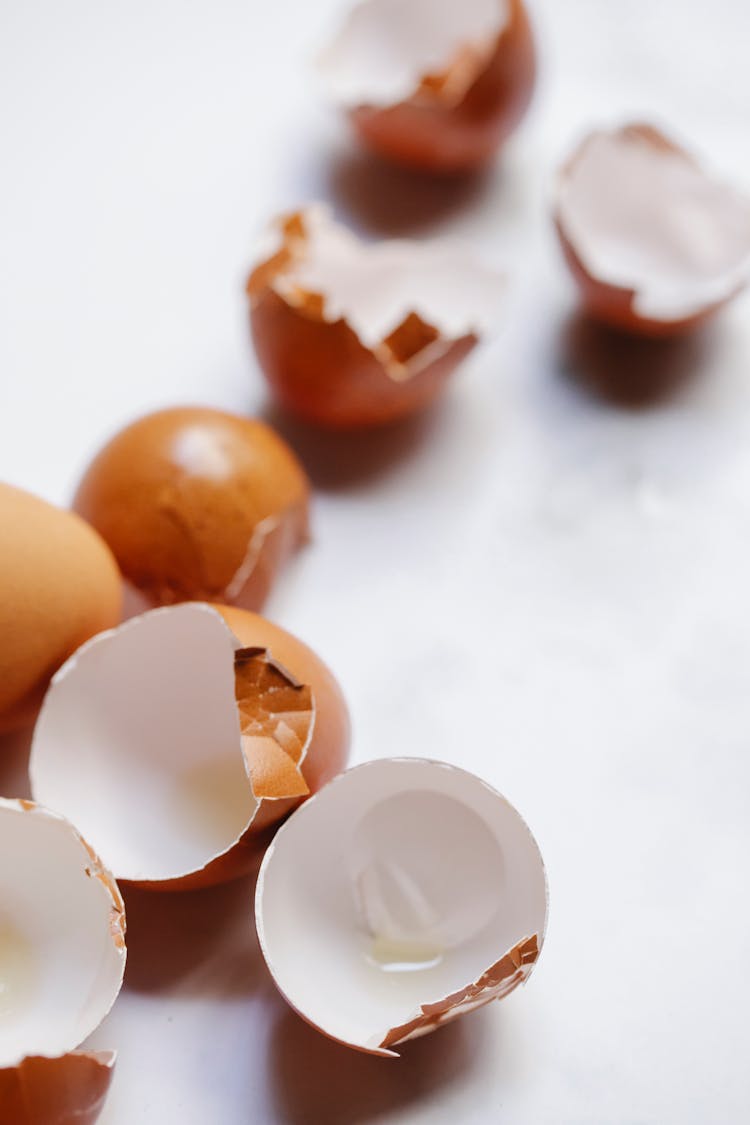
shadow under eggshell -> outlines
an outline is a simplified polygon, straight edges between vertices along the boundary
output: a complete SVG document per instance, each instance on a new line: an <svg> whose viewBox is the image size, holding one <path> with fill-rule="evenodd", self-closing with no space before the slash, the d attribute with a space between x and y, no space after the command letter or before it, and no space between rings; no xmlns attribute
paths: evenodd
<svg viewBox="0 0 750 1125"><path fill-rule="evenodd" d="M581 312L573 315L562 325L559 339L561 371L587 394L592 394L616 407L636 411L649 409L675 397L703 370L715 340L712 326L698 326L695 331L678 336L648 337L613 328Z"/></svg>
<svg viewBox="0 0 750 1125"><path fill-rule="evenodd" d="M464 1082L478 1066L483 1053L482 1018L449 1024L437 1034L414 1041L405 1046L402 1065L362 1052L356 1052L320 1034L286 1005L279 1013L271 1044L271 1079L278 1118L289 1125L361 1125L382 1120L385 1114L408 1114L410 1107L427 1098L450 1095L452 1085Z"/></svg>

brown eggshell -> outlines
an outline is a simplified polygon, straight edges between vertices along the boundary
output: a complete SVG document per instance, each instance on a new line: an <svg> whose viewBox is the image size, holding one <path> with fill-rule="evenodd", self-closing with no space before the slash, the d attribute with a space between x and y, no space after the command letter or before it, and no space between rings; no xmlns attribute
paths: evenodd
<svg viewBox="0 0 750 1125"><path fill-rule="evenodd" d="M113 1075L114 1065L114 1054L110 1052L75 1052L56 1058L28 1057L15 1067L0 1069L0 1125L94 1125L101 1114Z"/></svg>
<svg viewBox="0 0 750 1125"><path fill-rule="evenodd" d="M436 173L463 172L480 167L490 161L517 126L529 105L535 84L536 58L533 34L525 7L521 0L510 0L510 18L498 38L493 53L457 105L440 97L440 83L433 80L409 99L391 107L360 106L351 111L350 117L361 140L373 151L397 163Z"/></svg>
<svg viewBox="0 0 750 1125"><path fill-rule="evenodd" d="M381 425L425 409L442 391L453 372L480 341L495 332L505 297L505 278L461 245L444 240L363 242L338 222L324 205L312 204L303 210L279 217L271 223L267 242L247 282L253 336L260 365L275 393L285 406L310 422L331 428L352 429Z"/></svg>
<svg viewBox="0 0 750 1125"><path fill-rule="evenodd" d="M315 701L316 713L314 732L301 770L312 794L343 770L348 757L351 728L347 706L339 684L324 662L302 641L276 624L257 614L231 607L217 606L218 611L244 647L263 647L300 682L310 687Z"/></svg>
<svg viewBox="0 0 750 1125"><path fill-rule="evenodd" d="M29 766L33 798L76 821L118 880L151 889L178 890L220 883L252 869L273 825L340 770L349 750L349 719L343 696L328 668L302 642L254 613L201 602L152 609L91 640L71 657L52 680L34 731Z"/></svg>
<svg viewBox="0 0 750 1125"><path fill-rule="evenodd" d="M0 732L31 721L51 677L76 648L93 635L116 624L120 617L122 600L121 578L112 554L97 534L77 515L61 510L22 490L0 482L0 525L3 529L0 564Z"/></svg>
<svg viewBox="0 0 750 1125"><path fill-rule="evenodd" d="M311 796L344 769L349 755L351 728L348 709L340 687L330 670L308 646L285 630L259 615L235 607L215 606L241 644L247 648L262 648L297 680L312 690L315 712L313 731L301 769ZM213 861L200 871L184 877L163 882L150 881L138 884L148 889L178 891L195 889L225 882L253 870L278 824L301 802L299 796L287 799L263 802L249 830L231 851Z"/></svg>
<svg viewBox="0 0 750 1125"><path fill-rule="evenodd" d="M558 198L554 213L555 227L566 263L578 288L584 310L593 319L603 324L636 336L654 339L666 339L686 335L709 320L741 290L741 283L720 300L704 304L699 311L674 319L656 319L636 310L635 301L637 295L634 289L620 287L594 275L584 264L566 230ZM624 143L634 140L640 141L655 154L673 154L696 169L700 167L697 161L687 152L654 126L639 122L624 126L610 134ZM559 173L560 183L570 176L579 157L596 134L591 134L565 162Z"/></svg>
<svg viewBox="0 0 750 1125"><path fill-rule="evenodd" d="M616 287L595 278L586 270L558 222L556 226L565 260L578 287L585 310L592 318L601 323L634 335L655 339L677 337L687 334L711 318L727 301L722 301L692 316L674 321L658 321L637 314L633 307L634 291Z"/></svg>
<svg viewBox="0 0 750 1125"><path fill-rule="evenodd" d="M143 608L189 600L227 601L253 609L261 607L280 568L308 537L309 482L290 448L266 424L208 408L185 407L159 411L141 418L118 433L96 456L79 485L74 506L108 542L128 582L146 599Z"/></svg>
<svg viewBox="0 0 750 1125"><path fill-rule="evenodd" d="M445 352L408 379L395 381L374 353L364 346L345 320L329 322L307 309L291 306L269 287L251 304L251 323L254 342L261 366L273 390L285 407L307 421L334 429L364 428L391 422L423 410L439 396L450 377L478 341L472 334L450 342Z"/></svg>

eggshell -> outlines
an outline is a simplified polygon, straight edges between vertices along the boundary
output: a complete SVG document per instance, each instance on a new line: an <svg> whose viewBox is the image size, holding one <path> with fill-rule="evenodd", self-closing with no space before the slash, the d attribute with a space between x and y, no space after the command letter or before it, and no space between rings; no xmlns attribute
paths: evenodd
<svg viewBox="0 0 750 1125"><path fill-rule="evenodd" d="M315 793L343 770L348 759L351 736L351 727L348 709L339 683L325 663L303 642L292 634L260 615L232 607L218 606L217 609L243 648L256 646L266 650L298 681L310 687L316 708L314 727L302 766L302 772L311 793Z"/></svg>
<svg viewBox="0 0 750 1125"><path fill-rule="evenodd" d="M184 407L158 411L132 423L112 438L94 459L79 484L74 508L99 531L114 553L127 580L143 597L140 608L189 600L230 602L257 609L262 605L280 568L308 537L309 484L302 468L285 442L262 422L206 408Z"/></svg>
<svg viewBox="0 0 750 1125"><path fill-rule="evenodd" d="M555 223L565 257L589 315L604 323L641 336L664 337L685 334L712 316L745 285L750 274L750 199L710 177L690 154L650 124L632 124L612 130L593 132L582 142L559 173L555 204Z"/></svg>
<svg viewBox="0 0 750 1125"><path fill-rule="evenodd" d="M103 1105L111 1079L115 1056L112 1052L91 1053L74 1050L100 1023L109 1011L121 987L126 957L124 908L117 884L87 843L66 819L31 802L0 799L0 854L13 860L0 865L0 1125L84 1125L95 1122Z"/></svg>
<svg viewBox="0 0 750 1125"><path fill-rule="evenodd" d="M78 646L94 634L115 624L120 618L122 600L121 579L114 559L102 539L78 516L55 507L21 489L0 482L0 526L3 530L0 560L0 731L8 730L32 719L52 674Z"/></svg>
<svg viewBox="0 0 750 1125"><path fill-rule="evenodd" d="M343 766L348 752L349 728L347 709L334 677L312 651L285 631L249 612L199 602L150 611L87 644L54 676L33 737L30 772L34 795L75 818L120 879L157 889L182 890L225 881L253 868L270 828Z"/></svg>
<svg viewBox="0 0 750 1125"><path fill-rule="evenodd" d="M451 765L415 758L370 761L339 776L292 815L275 836L264 857L256 889L256 923L262 952L278 988L300 1015L331 1038L362 1051L392 1057L396 1045L436 1029L456 1017L509 994L528 978L543 946L547 914L547 880L538 846L518 812L498 793L476 777Z"/></svg>
<svg viewBox="0 0 750 1125"><path fill-rule="evenodd" d="M479 341L496 328L502 313L505 283L498 273L482 265L462 247L448 242L417 243L404 240L367 245L333 220L325 206L317 205L276 220L248 281L253 337L260 364L275 394L285 406L310 422L333 428L361 428L386 423L424 409L439 395L448 379Z"/></svg>
<svg viewBox="0 0 750 1125"><path fill-rule="evenodd" d="M531 100L536 76L536 56L532 29L522 0L464 0L462 4L436 5L430 0L365 0L354 7L334 42L320 57L320 72L333 98L347 109L360 139L377 154L407 166L439 173L461 172L479 167L490 160L520 122Z"/></svg>
<svg viewBox="0 0 750 1125"><path fill-rule="evenodd" d="M114 1072L115 1053L111 1052L72 1052L58 1058L26 1057L16 1068L0 1069L0 1125L94 1125L102 1112Z"/></svg>

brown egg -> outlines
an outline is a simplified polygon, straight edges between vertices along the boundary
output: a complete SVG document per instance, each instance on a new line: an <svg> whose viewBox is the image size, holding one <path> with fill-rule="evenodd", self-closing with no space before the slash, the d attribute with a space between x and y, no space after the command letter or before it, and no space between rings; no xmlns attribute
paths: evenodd
<svg viewBox="0 0 750 1125"><path fill-rule="evenodd" d="M224 882L253 868L273 829L297 805L342 770L348 754L350 733L347 707L334 676L307 646L278 626L248 611L199 602L150 610L85 646L60 671L47 695L35 730L29 766L34 797L74 818L118 879L151 889L182 890Z"/></svg>
<svg viewBox="0 0 750 1125"><path fill-rule="evenodd" d="M581 143L559 172L554 218L565 259L578 286L584 308L597 321L636 335L656 338L682 335L706 321L745 285L750 274L750 200L707 174L692 156L654 126L638 123L610 130L594 131Z"/></svg>
<svg viewBox="0 0 750 1125"><path fill-rule="evenodd" d="M313 205L276 221L273 244L250 275L247 288L250 299L252 332L258 358L271 388L284 406L309 422L332 428L351 429L381 425L423 410L439 396L452 374L500 317L505 289L504 279L474 259L464 248L437 240L427 244L404 240L367 245L334 221L322 205Z"/></svg>
<svg viewBox="0 0 750 1125"><path fill-rule="evenodd" d="M188 407L163 410L143 417L116 434L93 460L79 486L73 506L95 527L110 546L128 583L142 596L131 600L137 608L194 600L222 601L255 609L262 605L280 568L308 537L309 484L304 472L287 444L262 422L206 408Z"/></svg>
<svg viewBox="0 0 750 1125"><path fill-rule="evenodd" d="M456 25L450 29L455 34L449 53L436 71L419 70L417 53L428 36L416 32L419 21L440 21L445 15L419 0L404 0L399 9L378 0L367 0L354 9L339 37L322 59L321 67L335 97L346 106L359 137L373 151L400 164L441 174L475 169L490 160L520 122L531 99L536 73L534 38L522 0L480 0L453 6L452 22L457 25L456 11L475 9L486 31L467 42ZM392 42L393 65L402 60L414 35L415 65L410 88L404 88L404 96L388 103L388 85L376 84L377 101L369 101L367 85L361 78L361 41L369 25L371 41L379 43L378 68L387 68L385 52ZM360 69L360 77L352 83L352 70ZM487 9L494 18L494 25L487 25ZM468 18L465 33L470 35Z"/></svg>
<svg viewBox="0 0 750 1125"><path fill-rule="evenodd" d="M102 539L78 516L55 507L24 491L0 482L0 525L3 529L0 562L0 730L9 730L32 719L52 675L77 647L94 634L117 623L121 613L121 579L114 559Z"/></svg>

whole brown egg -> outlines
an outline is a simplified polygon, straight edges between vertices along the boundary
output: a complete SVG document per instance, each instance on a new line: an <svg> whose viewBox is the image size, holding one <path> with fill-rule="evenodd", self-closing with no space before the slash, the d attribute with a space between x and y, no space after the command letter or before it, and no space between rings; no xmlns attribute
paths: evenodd
<svg viewBox="0 0 750 1125"><path fill-rule="evenodd" d="M114 436L94 458L79 485L73 507L93 525L110 546L130 587L132 609L196 600L219 601L256 609L263 605L279 569L308 536L309 483L293 452L274 431L260 421L202 407L184 407L161 410L138 419Z"/></svg>
<svg viewBox="0 0 750 1125"><path fill-rule="evenodd" d="M55 507L25 491L0 482L0 731L11 729L32 719L52 675L86 639L116 624L121 616L122 594L121 579L114 558L102 539L79 516Z"/></svg>

